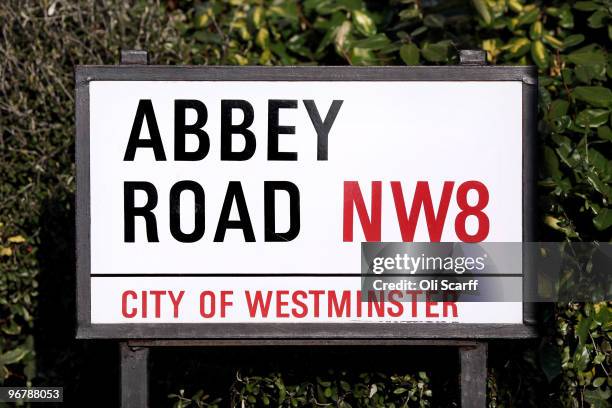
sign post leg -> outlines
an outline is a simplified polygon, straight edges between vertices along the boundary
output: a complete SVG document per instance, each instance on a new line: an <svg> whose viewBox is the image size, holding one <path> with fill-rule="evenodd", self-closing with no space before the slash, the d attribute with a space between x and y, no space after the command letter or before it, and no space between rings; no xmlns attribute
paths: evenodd
<svg viewBox="0 0 612 408"><path fill-rule="evenodd" d="M473 346L466 346L460 347L460 354L461 376L460 382L461 394L461 408L482 408L486 407L486 392L487 370L487 350L488 346L486 342L480 342Z"/></svg>
<svg viewBox="0 0 612 408"><path fill-rule="evenodd" d="M145 347L130 347L127 342L121 342L120 347L121 369L120 373L121 399L121 408L147 408L149 404L148 397L148 359L149 349Z"/></svg>

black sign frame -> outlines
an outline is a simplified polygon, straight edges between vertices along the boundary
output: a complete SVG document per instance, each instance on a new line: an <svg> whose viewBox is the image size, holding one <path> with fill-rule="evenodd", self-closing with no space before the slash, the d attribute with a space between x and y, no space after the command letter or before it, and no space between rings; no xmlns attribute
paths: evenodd
<svg viewBox="0 0 612 408"><path fill-rule="evenodd" d="M118 65L104 66L77 66L75 71L76 89L76 154L77 176L76 219L77 282L77 339L204 339L213 343L218 339L220 344L230 341L234 344L287 343L300 339L312 344L325 344L329 341L347 339L352 343L368 344L374 341L409 339L490 339L532 338L537 335L532 304L523 302L523 324L409 323L168 323L91 324L90 210L89 135L90 126L89 85L91 81L454 81L520 81L522 85L522 175L523 191L522 204L523 242L533 242L536 210L535 199L535 153L537 94L537 69L531 66L463 66L366 67L268 67Z"/></svg>

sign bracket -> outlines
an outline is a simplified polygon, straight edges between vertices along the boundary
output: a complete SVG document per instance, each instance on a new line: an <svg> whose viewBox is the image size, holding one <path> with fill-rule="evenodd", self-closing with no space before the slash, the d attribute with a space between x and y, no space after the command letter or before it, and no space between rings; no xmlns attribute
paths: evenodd
<svg viewBox="0 0 612 408"><path fill-rule="evenodd" d="M120 357L121 361L120 366L121 407L149 407L149 377L148 362L149 348L145 347L132 347L126 342L120 342Z"/></svg>

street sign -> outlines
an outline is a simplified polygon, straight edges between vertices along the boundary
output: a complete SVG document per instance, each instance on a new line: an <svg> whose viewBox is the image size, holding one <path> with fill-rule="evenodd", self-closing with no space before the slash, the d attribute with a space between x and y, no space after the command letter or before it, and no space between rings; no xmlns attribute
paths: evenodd
<svg viewBox="0 0 612 408"><path fill-rule="evenodd" d="M520 298L510 302L439 302L434 300L389 302L363 301L361 242L518 242L530 240L532 208L532 148L536 74L531 67L388 67L384 68L84 66L77 68L77 240L79 337L109 338L216 338L519 337L526 335L524 306ZM506 278L521 286L521 273Z"/></svg>

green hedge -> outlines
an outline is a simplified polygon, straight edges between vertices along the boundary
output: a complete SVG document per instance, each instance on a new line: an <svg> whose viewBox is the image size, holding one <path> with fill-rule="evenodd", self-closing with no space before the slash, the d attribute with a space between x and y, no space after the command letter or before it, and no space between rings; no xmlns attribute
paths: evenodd
<svg viewBox="0 0 612 408"><path fill-rule="evenodd" d="M612 120L611 7L608 0L586 1L449 0L389 1L329 0L119 1L66 1L8 0L0 3L0 68L0 331L0 381L6 384L42 383L63 380L48 363L38 368L49 327L47 311L63 301L63 312L73 314L73 276L74 124L73 66L80 63L117 63L119 48L148 48L154 63L231 64L320 64L387 65L446 64L456 62L457 48L484 48L492 64L537 64L540 73L538 139L540 157L539 182L542 240L577 240L610 242L612 221L611 197ZM563 305L544 311L545 337L537 344L492 347L489 392L490 406L609 406L612 384L610 378L611 341L610 302L592 305ZM168 402L178 406L215 404L216 397L240 405L309 406L315 403L358 406L425 406L449 391L433 389L429 379L435 372L419 373L408 368L406 373L329 374L325 367L318 377L285 382L285 373L252 373L237 378L228 396L218 390L195 392L177 392ZM75 354L72 342L53 350L59 360L85 359L84 354ZM38 294L54 282L64 296ZM73 330L72 324L62 324L62 330Z"/></svg>
<svg viewBox="0 0 612 408"><path fill-rule="evenodd" d="M75 402L74 392L79 391L81 398L95 393L94 366L103 360L100 350L109 348L74 341L74 195L75 187L74 142L74 89L73 72L75 64L112 64L118 61L120 47L150 49L158 63L174 63L187 59L189 52L161 2L107 1L3 0L0 4L0 321L0 385L45 384L66 387L66 399ZM99 384L116 387L116 382L99 369ZM105 401L107 391L96 400ZM90 373L89 380L85 374L86 368Z"/></svg>
<svg viewBox="0 0 612 408"><path fill-rule="evenodd" d="M330 370L323 375L312 378L302 378L297 382L286 384L286 373L273 372L266 375L243 375L239 370L230 391L230 403L231 407L248 406L267 406L290 407L317 406L336 406L341 408L360 407L386 407L390 408L411 407L430 407L430 398L432 394L429 384L430 380L425 372L421 371L415 374L391 375L380 373L349 373L345 371ZM214 401L210 395L201 390L190 396L186 396L183 389L177 394L172 394L168 397L175 401L173 407L222 407L223 398L217 397Z"/></svg>

